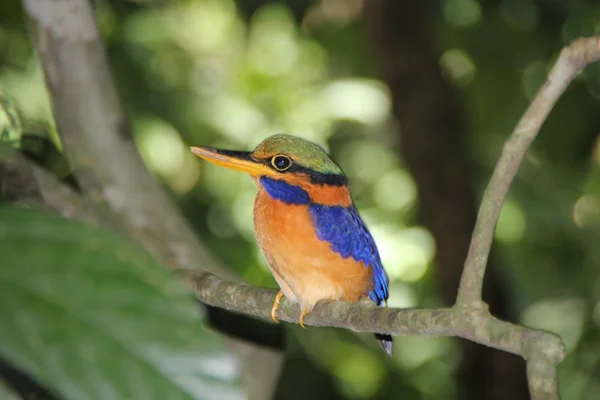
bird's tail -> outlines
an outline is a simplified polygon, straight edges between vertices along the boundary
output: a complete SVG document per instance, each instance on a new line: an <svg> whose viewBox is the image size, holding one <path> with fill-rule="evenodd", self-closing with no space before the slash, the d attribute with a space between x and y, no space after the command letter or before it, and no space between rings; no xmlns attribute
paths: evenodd
<svg viewBox="0 0 600 400"><path fill-rule="evenodd" d="M392 355L393 347L393 340L391 335L385 334L379 334L377 333L373 335L376 337L376 338L381 348L390 356Z"/></svg>

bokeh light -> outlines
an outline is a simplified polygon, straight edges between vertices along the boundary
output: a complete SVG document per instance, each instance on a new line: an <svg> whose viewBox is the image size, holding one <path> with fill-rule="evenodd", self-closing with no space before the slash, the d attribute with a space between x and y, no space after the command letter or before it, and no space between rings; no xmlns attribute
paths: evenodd
<svg viewBox="0 0 600 400"><path fill-rule="evenodd" d="M526 226L526 217L520 205L509 197L505 202L501 211L500 217L496 228L495 237L499 242L506 244L512 244L520 242L524 237Z"/></svg>
<svg viewBox="0 0 600 400"><path fill-rule="evenodd" d="M481 8L477 0L446 0L444 4L444 16L448 22L458 27L463 28L469 27L480 22L481 18Z"/></svg>
<svg viewBox="0 0 600 400"><path fill-rule="evenodd" d="M390 211L403 211L413 206L417 199L417 189L413 179L407 171L402 169L394 169L385 173L375 184L373 190L373 195L375 203L382 209Z"/></svg>
<svg viewBox="0 0 600 400"><path fill-rule="evenodd" d="M476 65L469 55L463 49L451 49L445 51L440 58L440 64L449 74L455 84L460 87L467 86L472 81L475 76L476 70Z"/></svg>
<svg viewBox="0 0 600 400"><path fill-rule="evenodd" d="M576 297L564 298L566 299L552 298L544 299L530 305L525 309L521 317L522 323L530 327L550 331L555 333L561 337L567 347L567 351L572 351L580 339L584 329L584 323L588 309L585 300Z"/></svg>
<svg viewBox="0 0 600 400"><path fill-rule="evenodd" d="M546 78L547 72L547 67L546 63L540 60L536 60L528 64L524 70L522 76L522 87L523 93L528 99L532 99L539 89Z"/></svg>
<svg viewBox="0 0 600 400"><path fill-rule="evenodd" d="M583 228L600 225L600 202L597 197L590 195L584 195L577 200L573 208L573 220L578 227Z"/></svg>

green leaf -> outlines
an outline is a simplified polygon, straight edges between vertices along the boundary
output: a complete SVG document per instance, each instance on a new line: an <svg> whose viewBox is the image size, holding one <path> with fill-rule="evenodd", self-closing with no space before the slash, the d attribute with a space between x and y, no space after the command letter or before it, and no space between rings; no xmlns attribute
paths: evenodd
<svg viewBox="0 0 600 400"><path fill-rule="evenodd" d="M218 338L202 325L198 306L180 278L155 262L146 252L129 240L48 214L0 206L0 355L31 374L45 386L56 392L61 398L81 400L90 399L122 399L164 400L217 398L222 399L241 397L236 386L237 376L233 357L223 351Z"/></svg>

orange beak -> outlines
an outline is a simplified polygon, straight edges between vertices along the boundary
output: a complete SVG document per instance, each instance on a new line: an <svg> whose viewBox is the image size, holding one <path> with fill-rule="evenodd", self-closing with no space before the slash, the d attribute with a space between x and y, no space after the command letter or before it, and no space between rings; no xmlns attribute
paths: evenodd
<svg viewBox="0 0 600 400"><path fill-rule="evenodd" d="M223 150L205 147L191 147L190 150L199 157L214 164L227 168L248 173L252 176L274 175L274 171L266 165L260 162L255 161L251 156L251 152Z"/></svg>

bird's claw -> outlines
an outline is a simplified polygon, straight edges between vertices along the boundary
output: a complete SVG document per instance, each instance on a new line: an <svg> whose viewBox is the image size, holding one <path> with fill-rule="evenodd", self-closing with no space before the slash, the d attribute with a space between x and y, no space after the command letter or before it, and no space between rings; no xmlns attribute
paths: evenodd
<svg viewBox="0 0 600 400"><path fill-rule="evenodd" d="M278 309L280 302L284 295L282 291L279 291L275 297L271 311L271 317L274 322L279 323L276 313Z"/></svg>
<svg viewBox="0 0 600 400"><path fill-rule="evenodd" d="M304 316L308 314L310 312L307 310L302 310L300 316L299 323L302 328L306 329L306 328L303 322Z"/></svg>
<svg viewBox="0 0 600 400"><path fill-rule="evenodd" d="M284 295L282 291L280 290L275 297L274 300L271 311L270 315L273 321L277 323L279 323L279 321L276 314L280 304L281 300L282 299ZM299 323L301 327L306 329L306 328L303 322L304 317L309 313L309 310L302 309L301 312L300 316Z"/></svg>

